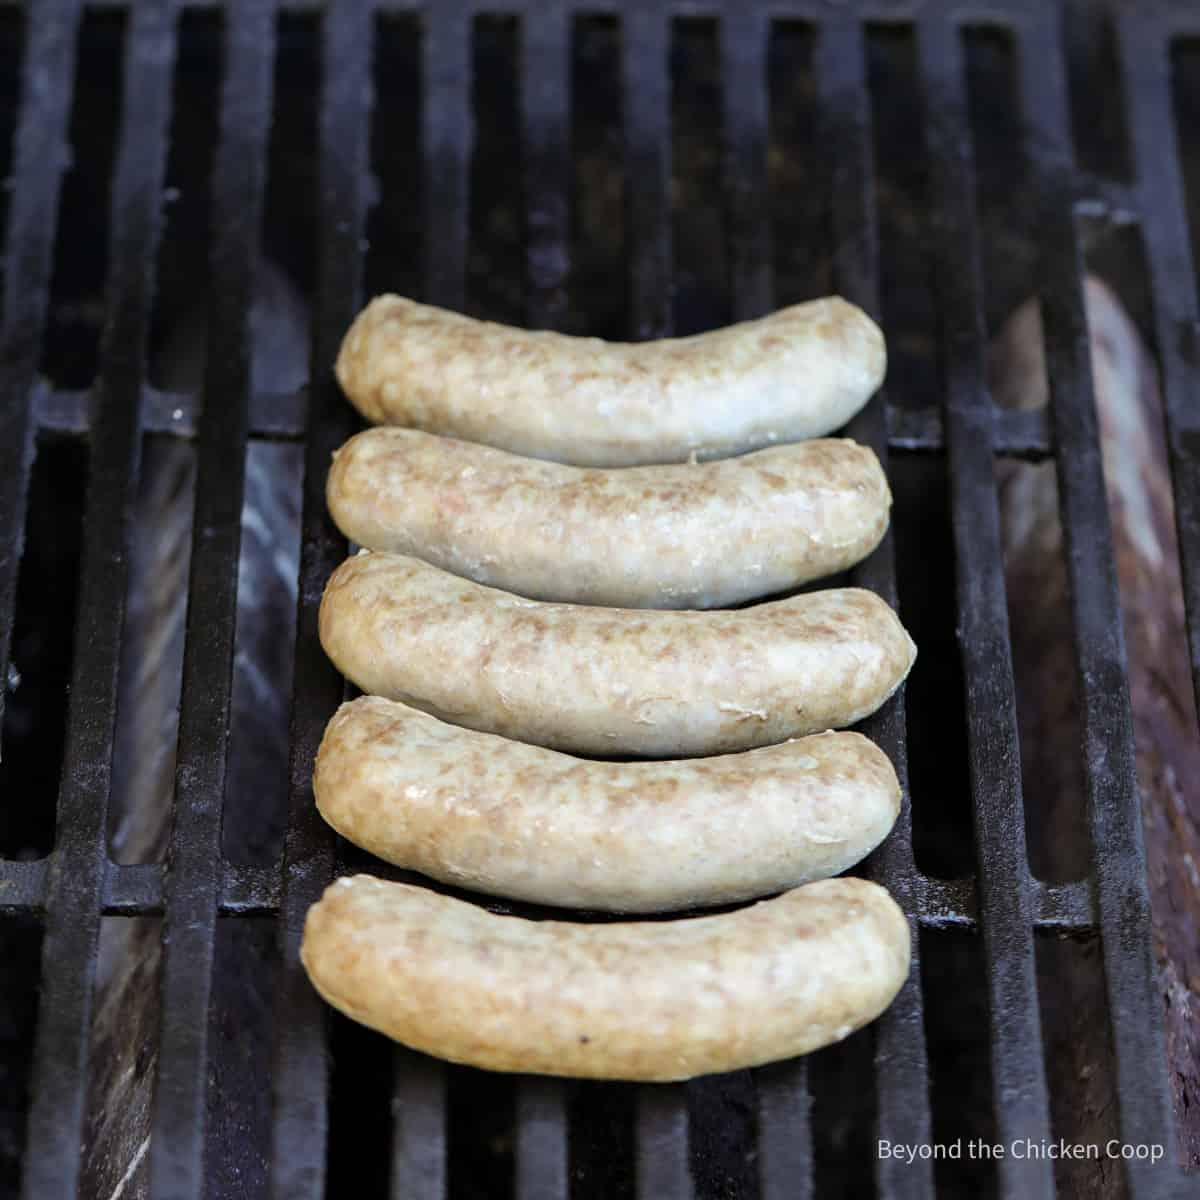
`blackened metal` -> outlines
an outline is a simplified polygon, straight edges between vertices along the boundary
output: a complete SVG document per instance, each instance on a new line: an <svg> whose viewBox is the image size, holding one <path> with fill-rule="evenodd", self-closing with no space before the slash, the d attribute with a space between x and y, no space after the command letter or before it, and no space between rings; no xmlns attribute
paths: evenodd
<svg viewBox="0 0 1200 1200"><path fill-rule="evenodd" d="M1200 424L1195 402L1200 378L1200 305L1188 223L1182 168L1174 149L1178 144L1171 94L1169 48L1163 25L1140 10L1121 10L1117 16L1121 62L1138 191L1137 206L1142 217L1141 229L1155 301L1158 361L1161 369L1185 605L1188 620L1193 684L1200 711L1200 454L1195 453ZM1158 0L1148 6L1160 17L1167 11ZM1200 32L1200 17L1193 16L1192 33Z"/></svg>
<svg viewBox="0 0 1200 1200"><path fill-rule="evenodd" d="M32 395L46 317L62 173L71 161L67 137L72 98L80 4L45 1L32 7L22 79L21 117L15 136L12 174L13 192L4 247L6 263L0 354L0 679L7 679L18 566L21 556L29 473L33 458L35 427L31 419ZM0 687L0 716L2 720L7 689Z"/></svg>
<svg viewBox="0 0 1200 1200"><path fill-rule="evenodd" d="M529 1077L518 1080L516 1099L516 1170L515 1193L519 1200L556 1200L569 1194L566 1086L562 1080L542 1077Z"/></svg>
<svg viewBox="0 0 1200 1200"><path fill-rule="evenodd" d="M570 18L565 0L539 0L528 5L521 23L520 93L526 247L525 266L525 310L528 324L534 328L562 329L568 312L570 179L571 174L570 115ZM569 1193L567 1090L562 1080L521 1078L516 1083L515 1194L518 1200L554 1200Z"/></svg>
<svg viewBox="0 0 1200 1200"><path fill-rule="evenodd" d="M310 985L298 960L304 917L333 875L333 835L318 813L312 798L311 771L324 726L343 695L343 682L320 648L317 630L318 605L326 581L343 556L347 545L325 509L324 484L329 458L357 425L329 369L362 297L362 245L366 217L374 21L367 0L348 0L331 7L323 22L318 218L320 243L317 278L318 307L314 315L308 439L306 452L291 735L289 828L285 839L283 888L279 922L281 966L274 1073L270 1193L279 1200L317 1200L324 1194L329 1080L325 1007Z"/></svg>
<svg viewBox="0 0 1200 1200"><path fill-rule="evenodd" d="M1092 378L1089 339L1083 292L1084 267L1070 195L1072 158L1069 118L1058 22L1042 18L1022 41L1026 117L1035 135L1027 139L1046 187L1042 229L1041 295L1049 386L1057 447L1056 466L1071 596L1085 760L1093 884L1100 925L1118 1090L1126 1102L1120 1105L1119 1128L1128 1144L1174 1143L1160 994L1154 978L1151 918L1123 628ZM1159 1172L1145 1163L1123 1163L1132 1196L1149 1195L1162 1182ZM1181 547L1190 544L1181 527Z"/></svg>
<svg viewBox="0 0 1200 1200"><path fill-rule="evenodd" d="M817 83L821 102L822 141L831 147L832 174L828 196L832 211L835 288L879 319L879 254L870 106L866 83L865 49L861 25L848 22L824 28L816 52ZM931 1139L929 1084L920 980L917 920L910 916L913 965L903 989L875 1027L878 1137L900 1144L927 1144ZM916 871L912 848L912 818L907 773L905 715L902 698L894 698L864 726L893 761L902 787L902 810L890 836L869 861L869 872L911 914ZM932 1164L918 1160L905 1167L882 1155L876 1161L876 1181L885 1195L920 1197L932 1191ZM889 532L880 548L854 572L855 582L878 591L893 607L897 602L893 535ZM872 447L886 467L888 446L885 400L880 395L851 423L851 435Z"/></svg>
<svg viewBox="0 0 1200 1200"><path fill-rule="evenodd" d="M164 884L164 952L160 1010L171 1017L163 1022L152 1112L150 1182L152 1194L197 1199L203 1190L209 1012L213 952L220 886L220 827L226 772L250 376L250 310L263 209L272 94L275 26L271 0L240 0L230 6L225 25L226 66L221 98L220 137L213 175L213 285L209 321L211 349L205 370L205 402L198 429L198 458L173 823Z"/></svg>
<svg viewBox="0 0 1200 1200"><path fill-rule="evenodd" d="M812 1200L814 1193L813 1159L807 1059L799 1058L766 1066L755 1071L755 1083L758 1095L758 1151L760 1200Z"/></svg>
<svg viewBox="0 0 1200 1200"><path fill-rule="evenodd" d="M672 330L672 273L670 189L671 169L669 59L670 20L666 5L656 2L633 7L623 15L621 31L621 80L626 168L625 197L629 234L630 337L637 338L669 336ZM684 1200L692 1195L687 1094L681 1086L646 1085L637 1090L635 1140L635 1177L638 1200Z"/></svg>
<svg viewBox="0 0 1200 1200"><path fill-rule="evenodd" d="M393 1132L390 1190L393 1200L438 1200L446 1194L448 1179L447 1144L447 1093L445 1068L440 1062L402 1047L397 1047L394 1055Z"/></svg>
<svg viewBox="0 0 1200 1200"><path fill-rule="evenodd" d="M1032 920L1006 595L992 459L992 407L984 375L986 344L983 318L973 171L968 129L960 31L953 23L928 18L919 24L919 59L923 78L927 147L932 175L931 205L935 213L935 264L942 329L946 440L951 479L959 619L958 636L966 684L966 707L983 938L987 966L993 1088L998 1139L1007 1146L1029 1138L1036 1146L1050 1135L1049 1116L1032 940ZM1052 1163L1047 1159L1006 1156L997 1166L1003 1195L1022 1198L1054 1195Z"/></svg>
<svg viewBox="0 0 1200 1200"><path fill-rule="evenodd" d="M635 1169L637 1200L687 1200L693 1193L689 1147L689 1127L686 1091L681 1085L644 1085L637 1090Z"/></svg>
<svg viewBox="0 0 1200 1200"><path fill-rule="evenodd" d="M768 87L766 64L768 24L764 10L729 0L720 28L725 187L731 263L733 320L740 321L764 315L774 307L770 218L767 201Z"/></svg>
<svg viewBox="0 0 1200 1200"><path fill-rule="evenodd" d="M115 722L119 648L124 609L129 508L136 485L140 451L140 399L144 347L152 300L152 267L161 221L159 206L170 106L175 37L173 6L165 3L141 6L133 16L126 47L122 129L111 204L110 270L90 474L86 503L84 550L66 745L55 842L48 875L41 992L23 1190L28 1200L72 1195L78 1187L92 993L105 873L105 829ZM32 81L48 65L31 58L28 67ZM35 89L69 85L60 79L32 84ZM70 37L77 13L70 12L64 32ZM42 12L40 21L51 27L57 14ZM52 65L68 68L68 53Z"/></svg>

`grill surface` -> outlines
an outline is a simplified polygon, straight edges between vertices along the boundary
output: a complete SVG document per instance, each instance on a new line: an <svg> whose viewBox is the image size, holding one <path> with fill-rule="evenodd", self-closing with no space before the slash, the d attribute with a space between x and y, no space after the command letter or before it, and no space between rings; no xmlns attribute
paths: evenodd
<svg viewBox="0 0 1200 1200"><path fill-rule="evenodd" d="M302 920L344 855L311 803L310 769L324 724L344 689L316 641L318 598L345 545L326 515L322 488L330 452L357 427L329 372L341 336L363 298L364 240L371 190L372 65L380 5L344 0L320 13L319 190L310 390L285 396L251 394L249 304L263 218L277 12L295 5L243 0L224 5L224 74L212 195L211 352L202 399L149 386L146 362L179 25L172 0L131 5L126 34L123 116L113 177L105 322L94 388L81 392L51 388L39 379L82 5L48 0L30 7L12 171L0 365L0 657L7 661L35 437L48 431L90 437L91 453L73 669L53 852L40 861L0 861L2 909L45 914L41 989L22 1189L29 1200L74 1195L79 1184L92 988L102 914L162 914L165 922L161 1041L149 1165L153 1196L198 1197L204 1189L208 1016L217 916L276 915L284 965L278 986L270 1170L272 1195L315 1198L325 1193L329 1128L328 1016L296 963ZM1200 688L1200 432L1195 411L1200 324L1168 74L1171 37L1200 34L1200 5L1152 1L1116 10L1136 182L1124 189L1092 181L1075 168L1059 9L1044 0L735 3L578 5L620 19L630 337L670 333L673 280L669 47L674 16L718 18L726 217L732 316L756 316L774 305L766 152L770 111L765 62L772 21L787 18L812 27L819 140L827 157L812 179L830 190L834 289L881 317L876 181L865 49L867 22L891 23L916 35L945 402L918 409L875 399L850 432L879 451L944 451L948 468L977 872L947 881L917 869L909 807L868 867L921 929L976 929L983 937L996 1142L1052 1137L1035 967L1035 934L1096 932L1101 937L1123 1141L1170 1143L1171 1114L1150 925L1123 638L1087 351L1079 217L1118 204L1137 221L1145 248L1163 374L1194 683ZM1086 758L1091 862L1087 880L1055 885L1033 879L1027 864L1013 676L993 463L995 454L1055 458L1070 572ZM167 864L114 865L105 841L132 500L144 431L196 438L198 471L174 825ZM268 868L233 865L220 852L245 444L262 435L304 440L306 459L291 741L290 817L282 860ZM993 411L985 383L985 310L961 30L981 24L1012 35L1030 170L1036 182L1041 292L1053 399L1051 414ZM563 0L527 0L517 11L527 321L563 327L570 262L570 48L577 8ZM473 19L494 7L444 0L423 13L420 67L424 300L463 308L470 249ZM920 962L871 1034L875 1136L902 1144L930 1143L933 1129ZM403 1050L393 1052L391 1194L439 1197L448 1189L448 1068ZM753 1072L757 1184L764 1200L814 1195L809 1066L801 1060ZM693 1195L688 1113L726 1083L631 1089L636 1194L646 1200ZM572 1175L568 1086L525 1078L515 1085L513 1192L524 1199L567 1196ZM919 1198L934 1193L934 1164L883 1159L872 1166L880 1195ZM998 1193L1023 1199L1054 1194L1051 1162L1009 1158L997 1165ZM1195 1193L1173 1166L1126 1165L1128 1193L1139 1198ZM906 778L905 708L894 701L866 725ZM897 603L892 537L854 577Z"/></svg>

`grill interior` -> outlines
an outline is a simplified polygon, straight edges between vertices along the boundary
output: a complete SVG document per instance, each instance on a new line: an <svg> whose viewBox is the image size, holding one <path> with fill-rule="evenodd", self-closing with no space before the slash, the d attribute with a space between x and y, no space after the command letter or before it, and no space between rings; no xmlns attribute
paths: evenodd
<svg viewBox="0 0 1200 1200"><path fill-rule="evenodd" d="M1111 9L1038 0L611 4L318 4L106 5L50 0L0 11L0 217L6 224L0 345L0 656L7 662L0 907L10 1002L0 1186L36 1200L96 1191L84 1142L95 971L115 918L162 936L153 1100L128 1195L624 1197L1049 1196L1064 1182L1050 1159L904 1162L876 1156L875 1144L1062 1137L1072 1082L1054 1072L1047 993L1066 959L1089 957L1106 999L1103 1068L1111 1079L1113 1137L1168 1146L1168 1164L1118 1163L1112 1195L1185 1195L1196 1184L1175 1167L1160 996L1155 984L1125 653L1091 382L1082 285L1086 268L1105 271L1154 346L1161 371L1194 680L1200 681L1200 430L1194 408L1200 341L1192 252L1200 211L1187 116L1200 108L1200 5L1155 0ZM902 903L918 933L910 982L878 1023L807 1059L674 1087L491 1077L399 1049L324 1009L296 963L303 915L335 873L387 870L332 836L313 807L309 774L322 729L345 689L316 641L317 604L346 547L324 511L329 455L358 425L329 368L363 297L385 288L494 319L626 339L690 333L836 290L880 319L892 350L888 385L848 430L888 462L896 497L893 536L850 577L896 605L922 650L906 694L864 724L907 783L902 819L864 869ZM1018 724L994 465L1055 459L1075 638L1086 793L1071 848L1055 847L1023 803ZM109 799L129 762L117 742L131 566L155 499L138 488L149 463L184 445L192 491L173 817L166 843L129 858L116 851ZM231 722L238 637L249 636L238 583L248 474L265 461L284 483L297 580L294 624L274 631L275 671L260 730ZM987 340L1019 301L1040 295L1053 405L1047 410L997 410L986 389ZM308 305L308 370L259 372L252 307L264 256ZM191 382L172 366L172 332L200 310L209 348ZM291 752L257 762L255 794L227 794L226 783L274 732Z"/></svg>

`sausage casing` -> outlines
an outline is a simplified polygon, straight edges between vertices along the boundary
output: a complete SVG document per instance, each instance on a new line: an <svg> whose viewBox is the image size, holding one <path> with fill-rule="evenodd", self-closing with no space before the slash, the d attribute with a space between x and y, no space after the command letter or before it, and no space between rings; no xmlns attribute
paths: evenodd
<svg viewBox="0 0 1200 1200"><path fill-rule="evenodd" d="M883 334L864 312L836 296L799 304L761 318L691 337L640 343L614 343L544 331L534 332L478 320L390 294L375 298L355 320L343 340L335 369L348 399L373 423L402 425L483 443L524 455L587 466L623 466L725 456L773 444L823 436L844 425L879 387L887 364Z"/></svg>
<svg viewBox="0 0 1200 1200"><path fill-rule="evenodd" d="M317 991L348 1016L418 1050L485 1069L584 1077L665 1081L739 1069L805 1053L843 1038L886 1009L908 974L910 945L907 919L883 889L859 879L820 881L734 912L672 921L594 924L526 920L500 915L423 888L356 875L334 882L307 916L300 956Z"/></svg>
<svg viewBox="0 0 1200 1200"><path fill-rule="evenodd" d="M362 697L341 706L328 725L317 759L313 783L317 806L327 821L348 840L394 864L482 892L549 905L626 912L663 911L751 899L838 874L863 858L888 834L899 810L900 786L887 756L860 733L829 732L739 754L680 761L615 763L585 760L445 723L408 706L378 697Z"/></svg>
<svg viewBox="0 0 1200 1200"><path fill-rule="evenodd" d="M891 497L883 471L872 450L845 439L824 439L781 446L722 461L607 470L578 468L521 457L480 445L399 428L378 428L354 436L335 456L326 489L329 510L345 536L368 548L411 555L478 582L538 599L626 608L689 608L726 606L794 587L848 568L872 551L886 531Z"/></svg>
<svg viewBox="0 0 1200 1200"><path fill-rule="evenodd" d="M344 562L329 579L320 609L320 637L326 652L343 673L365 692L403 701L456 724L558 749L592 754L679 757L743 750L854 723L879 707L905 679L916 650L895 614L876 594L857 588L808 593L740 610L694 611L623 610L536 602L475 584L409 557L364 551Z"/></svg>

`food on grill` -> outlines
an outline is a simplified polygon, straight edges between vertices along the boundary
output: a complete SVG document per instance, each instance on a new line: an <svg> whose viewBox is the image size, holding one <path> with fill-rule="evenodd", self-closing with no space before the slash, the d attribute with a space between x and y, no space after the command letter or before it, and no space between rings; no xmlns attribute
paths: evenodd
<svg viewBox="0 0 1200 1200"><path fill-rule="evenodd" d="M727 605L779 591L846 569L866 556L885 534L891 498L885 476L873 451L848 440L820 440L771 448L734 459L704 464L663 465L613 470L584 469L524 458L481 445L398 428L378 428L353 437L336 455L327 483L328 508L344 534L365 547L411 555L479 582L539 599L635 608L689 608Z"/></svg>
<svg viewBox="0 0 1200 1200"><path fill-rule="evenodd" d="M857 732L825 733L739 754L681 761L618 763L583 760L449 724L397 702L364 696L341 707L326 729L312 781L317 804L325 819L348 840L386 860L450 883L516 899L561 906L628 912L662 911L751 899L838 874L865 857L890 831L899 809L900 787L888 757Z"/></svg>
<svg viewBox="0 0 1200 1200"><path fill-rule="evenodd" d="M588 466L623 466L725 456L773 444L823 436L845 424L880 386L886 367L883 334L865 313L837 296L796 305L762 318L688 338L629 344L523 330L479 320L386 294L373 300L350 327L338 355L337 376L348 398L373 423L403 425L480 442L520 454Z"/></svg>
<svg viewBox="0 0 1200 1200"><path fill-rule="evenodd" d="M336 880L307 916L300 956L313 983L325 999L352 1018L418 1050L487 1069L583 1077L665 1081L737 1069L802 1054L841 1039L883 1012L901 986L910 968L907 920L883 888L855 878L820 881L734 912L673 921L596 924L532 921L501 915L423 888L361 876Z"/></svg>
<svg viewBox="0 0 1200 1200"><path fill-rule="evenodd" d="M587 753L676 757L742 750L853 723L878 708L905 679L916 650L893 611L875 594L861 589L829 589L733 611L651 611L545 604L481 586L409 557L365 551L344 561L329 580L320 609L320 638L328 656L362 691L404 701L456 724L555 748Z"/></svg>

